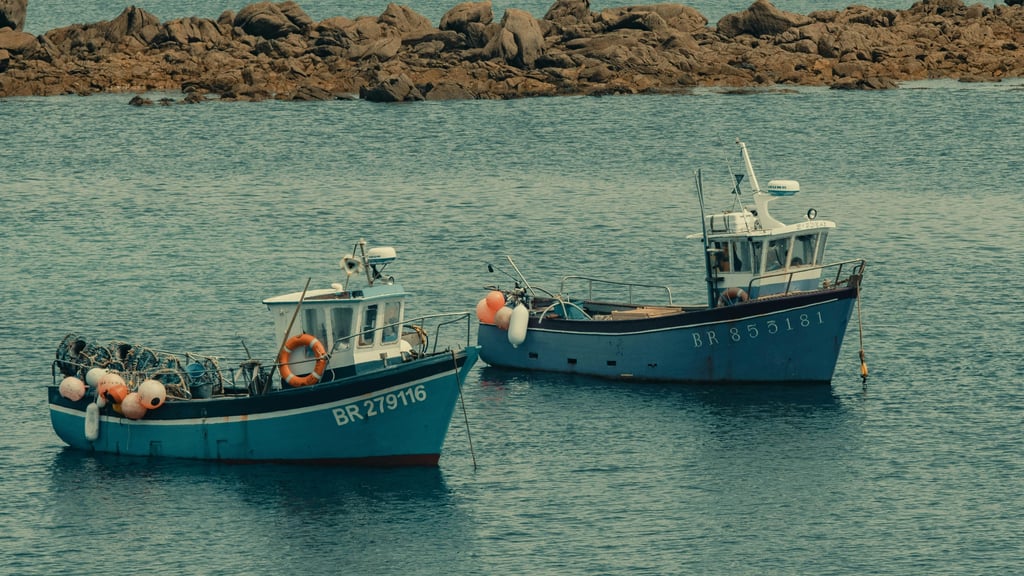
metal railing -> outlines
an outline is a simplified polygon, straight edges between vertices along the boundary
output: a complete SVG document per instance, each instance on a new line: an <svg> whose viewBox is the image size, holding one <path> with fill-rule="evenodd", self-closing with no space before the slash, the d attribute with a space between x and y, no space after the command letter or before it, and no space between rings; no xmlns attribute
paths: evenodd
<svg viewBox="0 0 1024 576"><path fill-rule="evenodd" d="M375 327L371 329L358 331L352 334L336 337L329 355L333 354L340 345L349 344L355 339L393 328L398 332L403 326L426 325L428 320L434 320L444 318L450 319L438 322L432 326L434 330L434 349L431 353L436 353L442 327L466 320L465 342L468 348L471 344L471 329L473 315L469 312L449 312L424 315Z"/></svg>
<svg viewBox="0 0 1024 576"><path fill-rule="evenodd" d="M573 276L564 276L561 281L560 293L566 293L566 285L567 281L577 281L581 280L587 282L587 300L593 300L593 291L595 283L622 287L627 287L628 297L627 303L633 304L633 291L637 288L642 288L663 290L667 293L668 305L673 305L672 293L670 286L662 285L623 282L614 281L584 276Z"/></svg>
<svg viewBox="0 0 1024 576"><path fill-rule="evenodd" d="M780 293L774 293L771 295L785 295L790 293L794 275L801 274L818 270L822 272L830 268L836 268L835 278L830 282L828 278L824 278L822 288L835 288L847 283L854 277L861 277L867 262L863 259L852 259L844 261L814 266L808 266L797 269L754 276L748 283L747 293L751 294L756 282L759 288L768 285L782 284L782 282L764 282L765 279L780 278L786 277L784 291ZM846 277L843 277L844 268L850 270ZM818 277L824 277L823 273Z"/></svg>

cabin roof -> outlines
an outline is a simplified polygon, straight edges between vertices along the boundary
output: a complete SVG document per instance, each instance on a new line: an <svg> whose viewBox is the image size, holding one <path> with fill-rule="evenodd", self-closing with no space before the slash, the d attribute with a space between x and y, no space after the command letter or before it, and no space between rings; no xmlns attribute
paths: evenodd
<svg viewBox="0 0 1024 576"><path fill-rule="evenodd" d="M306 305L327 304L344 302L349 303L362 302L386 298L402 297L409 296L400 285L375 285L347 291L330 288L307 291L302 303ZM267 305L297 304L302 296L302 291L266 298L263 303Z"/></svg>
<svg viewBox="0 0 1024 576"><path fill-rule="evenodd" d="M782 236L794 234L805 231L828 228L832 229L836 228L836 223L831 221L823 220L808 220L801 222L767 229L737 230L725 232L708 232L708 238L733 238L766 237ZM700 233L687 235L687 238L698 239L704 236Z"/></svg>
<svg viewBox="0 0 1024 576"><path fill-rule="evenodd" d="M793 224L789 224L781 227L751 230L750 231L740 230L729 232L716 232L707 234L710 237L736 237L759 236L778 236L797 233L804 231L827 228L836 228L835 222L824 220L810 220Z"/></svg>

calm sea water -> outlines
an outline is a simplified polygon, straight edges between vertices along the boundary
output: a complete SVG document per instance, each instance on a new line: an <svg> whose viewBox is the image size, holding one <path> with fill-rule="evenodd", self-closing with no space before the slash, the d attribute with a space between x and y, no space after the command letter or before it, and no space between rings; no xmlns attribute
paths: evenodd
<svg viewBox="0 0 1024 576"><path fill-rule="evenodd" d="M1021 189L1020 136L1024 81L994 84L922 83L887 92L836 92L817 88L745 96L702 91L690 95L377 105L363 102L223 103L133 108L127 95L1 100L0 280L0 551L7 573L316 574L1008 574L1024 572L1024 372L1019 341L1024 318L1012 281L1024 271L1024 255L1014 215ZM700 230L692 171L703 168L712 209L728 206L728 173L738 167L735 138L747 141L760 179L797 178L803 192L774 209L786 221L813 207L840 226L831 243L831 257L869 259L862 306L863 344L872 376L860 385L857 323L852 325L831 387L641 386L476 367L464 387L467 427L457 413L438 470L378 470L230 465L95 456L67 451L50 429L44 390L55 348L65 333L228 355L273 355L271 322L261 298L338 279L337 262L359 238L398 249L393 274L415 293L416 312L470 310L492 282L506 283L485 268L510 253L533 284L554 287L560 274L574 272L665 283L696 302L702 297L699 249L686 235Z"/></svg>

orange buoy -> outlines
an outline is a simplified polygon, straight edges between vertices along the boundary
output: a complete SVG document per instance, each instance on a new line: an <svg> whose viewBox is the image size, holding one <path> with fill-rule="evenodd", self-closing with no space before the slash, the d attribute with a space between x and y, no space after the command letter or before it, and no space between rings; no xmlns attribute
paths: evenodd
<svg viewBox="0 0 1024 576"><path fill-rule="evenodd" d="M122 402L129 392L126 384L123 378L117 373L108 372L100 378L98 386L98 394L108 401L118 404Z"/></svg>
<svg viewBox="0 0 1024 576"><path fill-rule="evenodd" d="M487 305L491 310L496 311L505 306L505 296L501 291L495 290L491 290L486 297Z"/></svg>
<svg viewBox="0 0 1024 576"><path fill-rule="evenodd" d="M487 299L483 298L477 303L476 312L478 320L482 323L489 324L493 324L495 319L495 311L489 307Z"/></svg>

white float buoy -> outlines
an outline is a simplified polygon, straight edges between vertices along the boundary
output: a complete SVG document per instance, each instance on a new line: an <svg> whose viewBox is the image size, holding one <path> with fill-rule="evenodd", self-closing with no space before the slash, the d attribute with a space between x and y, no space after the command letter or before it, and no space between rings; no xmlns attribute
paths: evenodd
<svg viewBox="0 0 1024 576"><path fill-rule="evenodd" d="M140 384L137 392L140 397L142 406L148 409L156 409L163 405L166 399L166 388L161 382L153 379L147 379Z"/></svg>
<svg viewBox="0 0 1024 576"><path fill-rule="evenodd" d="M99 408L98 404L94 402L89 404L86 409L85 414L84 429L85 437L88 441L92 442L98 439L99 435Z"/></svg>
<svg viewBox="0 0 1024 576"><path fill-rule="evenodd" d="M528 310L522 303L518 303L513 309L511 315L508 328L508 339L513 348L516 348L525 341L526 337L529 314Z"/></svg>
<svg viewBox="0 0 1024 576"><path fill-rule="evenodd" d="M86 374L86 378L85 380L88 385L93 387L97 387L101 379L109 371L103 368L95 367L89 370Z"/></svg>

